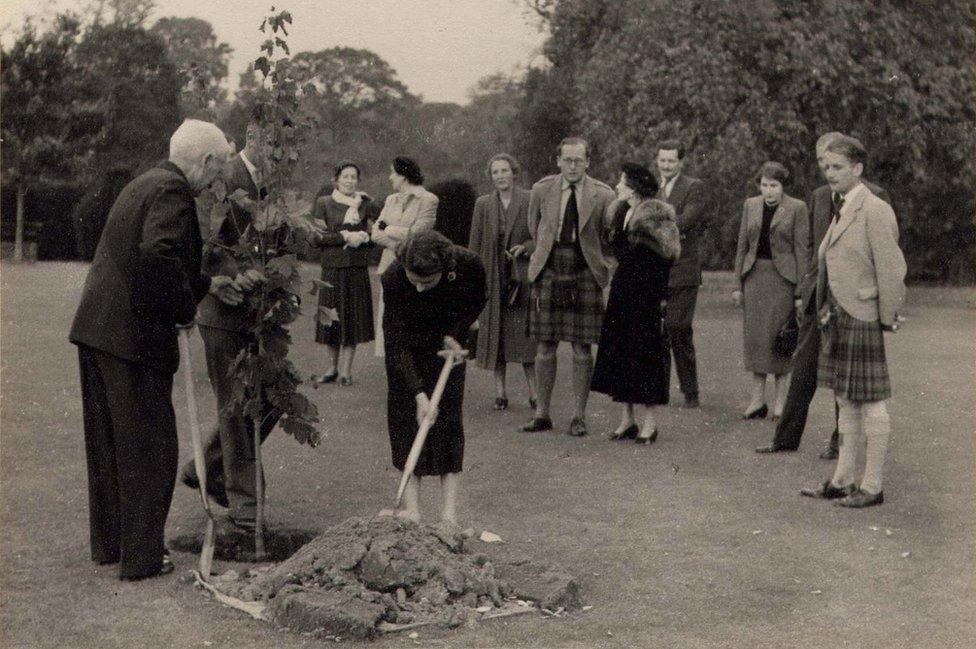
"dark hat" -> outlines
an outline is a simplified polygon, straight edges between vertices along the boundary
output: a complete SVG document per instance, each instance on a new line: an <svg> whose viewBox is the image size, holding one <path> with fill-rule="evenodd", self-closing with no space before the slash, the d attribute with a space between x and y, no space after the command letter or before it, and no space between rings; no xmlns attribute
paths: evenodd
<svg viewBox="0 0 976 649"><path fill-rule="evenodd" d="M656 176L646 167L637 163L631 162L625 162L620 166L625 178L627 186L634 190L637 195L646 198L653 197L658 193L659 185Z"/></svg>

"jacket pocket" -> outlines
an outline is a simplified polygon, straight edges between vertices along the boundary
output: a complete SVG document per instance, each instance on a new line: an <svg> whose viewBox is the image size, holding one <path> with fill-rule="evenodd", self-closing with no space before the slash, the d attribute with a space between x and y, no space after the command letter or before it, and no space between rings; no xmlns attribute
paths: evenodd
<svg viewBox="0 0 976 649"><path fill-rule="evenodd" d="M857 291L858 298L862 300L870 300L874 299L878 297L878 290L877 286L868 287L860 288Z"/></svg>

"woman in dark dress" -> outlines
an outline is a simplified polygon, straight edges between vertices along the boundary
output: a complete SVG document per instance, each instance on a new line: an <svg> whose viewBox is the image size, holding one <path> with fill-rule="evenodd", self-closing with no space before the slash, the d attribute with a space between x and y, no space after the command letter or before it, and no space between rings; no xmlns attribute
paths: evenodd
<svg viewBox="0 0 976 649"><path fill-rule="evenodd" d="M331 191L324 188L314 202L313 217L325 221L325 231L316 244L321 248L322 280L331 286L319 289L319 306L336 312L337 319L325 324L321 312L316 319L316 342L328 345L332 369L316 381L329 384L338 378L340 386L351 385L352 364L357 344L372 341L374 334L371 292L367 266L369 250L371 246L369 228L376 211L369 196L357 190L360 177L359 167L354 162L344 161L335 166Z"/></svg>
<svg viewBox="0 0 976 649"><path fill-rule="evenodd" d="M429 399L444 363L444 358L438 354L442 349L461 350L460 342L486 303L485 269L477 256L463 247L454 245L439 232L421 231L410 235L397 247L397 258L382 276L385 306L383 320L386 341L385 358L388 381L388 421L393 465L402 472L419 426L431 405ZM439 404L436 422L430 430L416 467L404 493L404 509L399 515L416 521L420 519L419 502L419 484L422 476L440 475L443 499L442 521L456 523L456 501L464 450L462 403L464 387L464 368L463 363L453 368Z"/></svg>
<svg viewBox="0 0 976 649"><path fill-rule="evenodd" d="M667 352L662 343L662 301L666 298L670 266L680 253L680 242L673 208L662 201L653 199L659 189L656 179L649 169L633 163L623 163L620 181L616 187L618 199L608 207L613 216L610 239L618 264L611 283L609 298L603 322L591 389L608 395L623 405L620 426L608 436L611 440L632 439L644 444L654 443L658 435L653 408L668 403L669 375ZM639 428L635 420L635 404L645 405L643 425Z"/></svg>

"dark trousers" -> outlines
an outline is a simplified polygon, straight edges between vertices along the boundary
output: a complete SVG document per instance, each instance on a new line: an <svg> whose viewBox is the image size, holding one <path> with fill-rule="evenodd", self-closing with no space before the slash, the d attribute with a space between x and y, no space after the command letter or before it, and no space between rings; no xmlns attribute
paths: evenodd
<svg viewBox="0 0 976 649"><path fill-rule="evenodd" d="M688 398L697 398L699 391L696 362L696 355L693 340L693 330L692 326L698 291L698 286L669 287L664 323L664 333L663 342L665 353L666 374L670 377L671 356L673 356L681 392Z"/></svg>
<svg viewBox="0 0 976 649"><path fill-rule="evenodd" d="M119 573L121 577L140 577L155 574L160 570L164 551L164 529L171 502L178 465L178 441L175 417L171 398L173 379L172 374L132 363L84 345L78 346L88 478L91 555L93 560L102 563L120 562Z"/></svg>
<svg viewBox="0 0 976 649"><path fill-rule="evenodd" d="M208 484L222 484L229 502L229 513L236 521L254 521L256 506L256 467L253 425L240 409L229 409L225 406L233 399L234 379L229 376L231 365L240 352L253 342L253 338L248 334L205 326L198 326L204 345L209 378L215 394L218 408L218 422L206 441L204 449ZM280 418L266 401L262 412L261 441L265 440ZM196 478L195 466L191 462L183 468L183 474Z"/></svg>
<svg viewBox="0 0 976 649"><path fill-rule="evenodd" d="M793 368L790 384L781 418L777 424L773 441L774 446L793 449L798 448L805 426L810 404L817 388L818 359L820 347L820 329L817 317L809 308L805 317L800 325L798 345L793 357ZM832 448L837 449L838 441L836 422L830 443ZM837 406L835 402L835 423Z"/></svg>

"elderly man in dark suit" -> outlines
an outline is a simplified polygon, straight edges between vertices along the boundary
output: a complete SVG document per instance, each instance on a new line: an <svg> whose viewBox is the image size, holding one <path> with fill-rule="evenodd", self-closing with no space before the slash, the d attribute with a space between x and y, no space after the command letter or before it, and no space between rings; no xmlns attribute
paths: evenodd
<svg viewBox="0 0 976 649"><path fill-rule="evenodd" d="M138 579L172 571L164 546L164 530L177 471L178 441L171 395L173 376L179 363L176 327L192 325L198 302L208 291L232 302L242 299L231 277L210 277L201 274L201 246L194 196L213 181L232 151L223 133L211 123L187 119L170 139L169 158L126 185L111 209L95 253L69 337L78 347L88 471L91 555L97 563L119 563L120 579Z"/></svg>
<svg viewBox="0 0 976 649"><path fill-rule="evenodd" d="M782 415L777 424L772 442L755 450L759 453L791 452L798 449L805 426L810 404L817 388L818 355L820 348L820 330L816 316L816 291L818 275L818 261L816 253L833 219L831 187L825 184L812 192L809 202L809 235L808 267L797 288L800 320L799 342L793 358L793 372ZM838 132L830 132L821 136L816 143L817 164L823 169L824 155L830 143L844 135ZM823 459L836 459L838 455L838 433L835 407L835 424L828 447L819 455ZM861 182L875 195L890 204L890 197L884 189L866 180Z"/></svg>
<svg viewBox="0 0 976 649"><path fill-rule="evenodd" d="M534 245L527 272L531 288L528 328L529 335L537 341L535 364L538 395L535 417L519 428L523 432L538 432L552 429L549 407L556 374L556 351L560 341L570 342L573 349L573 391L575 398L575 411L567 434L578 437L587 435L585 412L593 369L591 346L599 341L604 310L603 290L609 283L609 266L603 251L607 243L608 218L606 210L616 195L610 187L586 174L589 162L589 149L586 140L576 137L563 139L557 150L557 165L562 173L542 178L531 189L528 211L528 226Z"/></svg>
<svg viewBox="0 0 976 649"><path fill-rule="evenodd" d="M234 381L229 374L234 359L254 340L249 331L253 312L246 304L230 305L210 295L201 302L197 320L204 344L209 378L215 394L218 410L218 423L205 445L208 492L217 503L229 509L230 521L239 528L253 529L256 509L256 485L253 425L241 411L225 408L232 399ZM241 290L247 292L261 277L254 269L243 270L227 250L237 244L252 217L248 211L228 198L230 205L229 215L209 237L204 246L203 272L209 276L222 275L234 277ZM265 158L261 124L263 106L258 103L249 118L244 149L228 163L223 172L228 197L241 188L251 200L259 200L266 193L259 170ZM261 437L262 443L273 429L279 418L267 402L262 415ZM192 489L200 488L194 464L191 460L182 470L181 481Z"/></svg>
<svg viewBox="0 0 976 649"><path fill-rule="evenodd" d="M658 198L667 202L675 209L681 242L681 255L671 268L664 325L665 333L664 341L669 374L672 353L681 391L684 396L683 407L694 408L699 406L699 390L693 334L693 321L698 289L702 282L701 267L698 249L698 239L705 222L705 195L702 181L682 173L685 152L681 142L670 140L661 143L658 147L656 162L661 176Z"/></svg>

